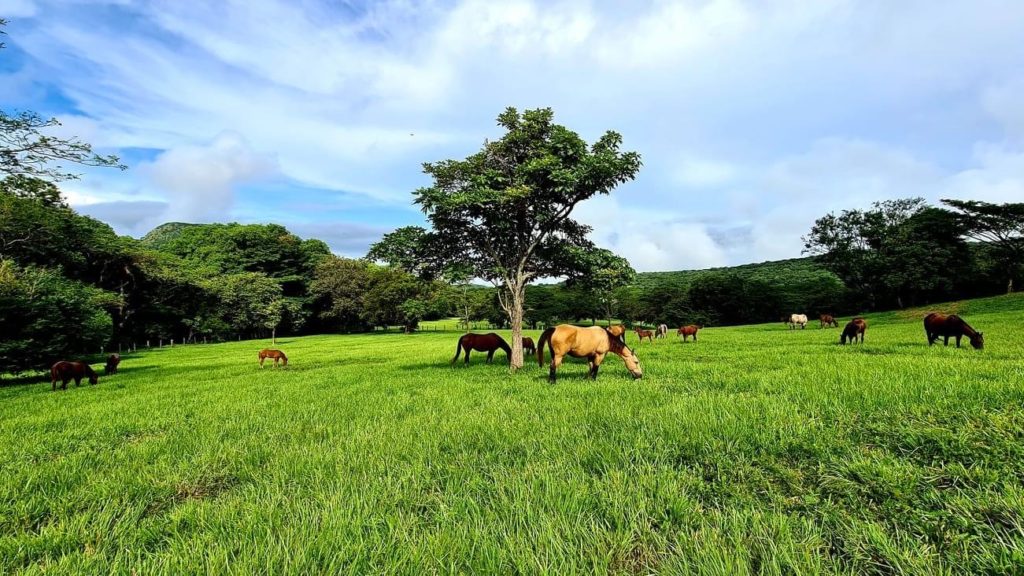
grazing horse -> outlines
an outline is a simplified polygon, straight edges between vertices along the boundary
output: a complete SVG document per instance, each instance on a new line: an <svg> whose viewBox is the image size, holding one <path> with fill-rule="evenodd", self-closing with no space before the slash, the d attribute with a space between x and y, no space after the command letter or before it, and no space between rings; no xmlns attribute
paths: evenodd
<svg viewBox="0 0 1024 576"><path fill-rule="evenodd" d="M608 329L596 326L582 327L564 324L545 329L538 342L537 353L538 363L542 368L544 361L544 346L548 343L552 356L549 372L549 382L555 383L557 369L561 364L564 356L568 355L579 358L587 358L589 362L589 378L596 379L599 367L608 352L620 355L634 380L642 377L642 370L638 360L633 351Z"/></svg>
<svg viewBox="0 0 1024 576"><path fill-rule="evenodd" d="M961 339L964 335L968 336L972 347L979 350L983 349L984 343L983 333L976 331L957 315L945 315L937 313L930 313L924 319L924 324L929 345L933 344L939 337L944 337L944 345L948 345L949 337L955 337L957 349L961 344Z"/></svg>
<svg viewBox="0 0 1024 576"><path fill-rule="evenodd" d="M87 376L90 384L94 385L98 383L98 376L88 364L82 362L60 361L51 366L51 378L52 390L56 390L56 381L61 379L62 383L61 389L66 390L69 380L74 379L76 386L79 386L82 378Z"/></svg>
<svg viewBox="0 0 1024 576"><path fill-rule="evenodd" d="M529 337L523 336L522 339L522 344L525 356L527 354L531 355L535 354L536 348L533 340Z"/></svg>
<svg viewBox="0 0 1024 576"><path fill-rule="evenodd" d="M504 350L511 362L511 348L502 337L495 333L482 334L468 333L460 337L457 346L456 353L450 363L454 363L458 358L463 349L465 350L465 358L464 363L469 364L470 351L474 350L488 353L486 362L489 363L492 361L495 351L499 349Z"/></svg>
<svg viewBox="0 0 1024 576"><path fill-rule="evenodd" d="M697 331L703 327L699 325L690 325L681 327L677 331L677 336L682 336L684 343L690 335L693 337L693 341L696 342L697 340Z"/></svg>
<svg viewBox="0 0 1024 576"><path fill-rule="evenodd" d="M808 321L806 314L793 314L789 317L788 324L791 329L795 329L797 325L800 325L801 329L804 329Z"/></svg>
<svg viewBox="0 0 1024 576"><path fill-rule="evenodd" d="M287 366L288 362L288 358L282 351L274 349L263 349L258 353L260 367L262 368L264 364L264 360L268 358L273 359L275 367L279 367L278 361L283 362L283 366Z"/></svg>
<svg viewBox="0 0 1024 576"><path fill-rule="evenodd" d="M637 335L639 339L640 343L642 343L643 339L646 338L652 343L655 332L651 330L647 330L639 328L635 328L634 331Z"/></svg>
<svg viewBox="0 0 1024 576"><path fill-rule="evenodd" d="M831 315L827 314L820 314L820 328L833 327L838 328L839 325L837 320Z"/></svg>
<svg viewBox="0 0 1024 576"><path fill-rule="evenodd" d="M116 374L118 370L118 366L121 360L120 355L116 353L109 355L104 368L105 375Z"/></svg>
<svg viewBox="0 0 1024 576"><path fill-rule="evenodd" d="M846 345L847 339L852 344L857 342L858 334L862 345L864 341L864 336L867 326L867 322L862 318L858 317L853 319L844 327L840 340L840 344Z"/></svg>
<svg viewBox="0 0 1024 576"><path fill-rule="evenodd" d="M656 334L656 338L663 338L667 337L668 330L668 326L665 324L661 324L657 327Z"/></svg>

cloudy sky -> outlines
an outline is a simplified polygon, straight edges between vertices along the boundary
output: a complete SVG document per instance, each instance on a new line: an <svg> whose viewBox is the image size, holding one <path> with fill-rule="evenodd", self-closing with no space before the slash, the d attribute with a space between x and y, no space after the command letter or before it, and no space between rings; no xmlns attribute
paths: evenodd
<svg viewBox="0 0 1024 576"><path fill-rule="evenodd" d="M91 170L63 187L75 208L108 222L122 233L139 236L163 221L281 222L303 237L322 237L340 254L359 255L386 230L424 220L411 205L411 191L427 183L421 162L466 156L500 133L494 119L506 106L554 108L557 120L591 141L610 128L623 134L626 148L641 152L645 164L637 180L578 208L578 217L594 226L593 240L625 256L641 271L699 268L800 256L801 237L822 213L910 195L1024 202L1024 2L1017 0L705 0L607 2L600 0L297 1L251 0L198 3L173 0L0 0L0 16L9 19L7 49L0 52L0 107L33 110L62 119L64 135L75 135L125 159L129 171Z"/></svg>

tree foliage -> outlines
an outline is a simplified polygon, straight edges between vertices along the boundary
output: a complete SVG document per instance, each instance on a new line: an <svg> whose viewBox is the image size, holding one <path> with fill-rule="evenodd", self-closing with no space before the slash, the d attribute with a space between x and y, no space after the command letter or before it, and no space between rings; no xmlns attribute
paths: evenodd
<svg viewBox="0 0 1024 576"><path fill-rule="evenodd" d="M522 367L521 329L527 283L540 277L575 276L587 271L578 267L580 260L572 252L594 248L586 236L590 228L570 218L573 210L579 203L599 194L607 194L617 186L634 178L641 165L638 153L620 151L622 136L610 130L589 147L575 132L554 123L551 109L526 110L522 114L510 107L497 118L505 133L499 140L485 142L480 151L464 159L423 164L425 173L432 177L432 185L415 191L415 201L427 216L432 228L422 236L440 262L468 267L473 277L484 279L502 287L499 297L513 330L512 368ZM378 252L395 252L380 248Z"/></svg>
<svg viewBox="0 0 1024 576"><path fill-rule="evenodd" d="M1014 290L1014 278L1021 275L1021 270L1024 265L1024 203L1015 203L997 204L979 201L943 199L942 203L956 210L957 224L964 235L977 241L989 244L992 248L992 255L1006 282L1008 294Z"/></svg>

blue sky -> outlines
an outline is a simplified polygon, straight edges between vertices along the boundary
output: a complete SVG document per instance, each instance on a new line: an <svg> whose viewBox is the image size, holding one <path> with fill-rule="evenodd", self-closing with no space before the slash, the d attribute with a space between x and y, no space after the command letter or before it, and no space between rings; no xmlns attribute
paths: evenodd
<svg viewBox="0 0 1024 576"><path fill-rule="evenodd" d="M591 141L609 128L623 133L626 148L641 152L645 164L637 180L579 207L577 217L594 226L593 240L628 258L639 271L699 268L800 256L801 240L815 218L829 211L869 205L874 200L912 196L1024 201L1024 6L1019 0L814 0L703 0L614 2L575 0L451 0L443 2L233 1L202 3L171 1L1 0L0 16L9 19L7 49L0 53L0 106L36 110L62 119L62 135L75 135L127 160L129 171L83 170L83 178L63 185L73 206L137 237L165 220L280 222L302 236L323 238L340 254L358 255L390 228L423 221L411 204L411 191L427 183L420 163L470 154L499 133L494 119L504 107L553 106L558 120Z"/></svg>

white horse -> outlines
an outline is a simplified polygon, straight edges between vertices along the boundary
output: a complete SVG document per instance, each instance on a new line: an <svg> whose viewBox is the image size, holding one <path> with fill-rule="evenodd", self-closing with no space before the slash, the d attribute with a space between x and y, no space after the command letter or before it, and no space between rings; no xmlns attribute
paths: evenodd
<svg viewBox="0 0 1024 576"><path fill-rule="evenodd" d="M791 329L795 329L797 325L800 325L801 329L804 329L808 321L806 314L792 314L790 318L788 323Z"/></svg>
<svg viewBox="0 0 1024 576"><path fill-rule="evenodd" d="M657 327L656 334L656 338L666 338L668 331L668 326L665 324L661 324Z"/></svg>

